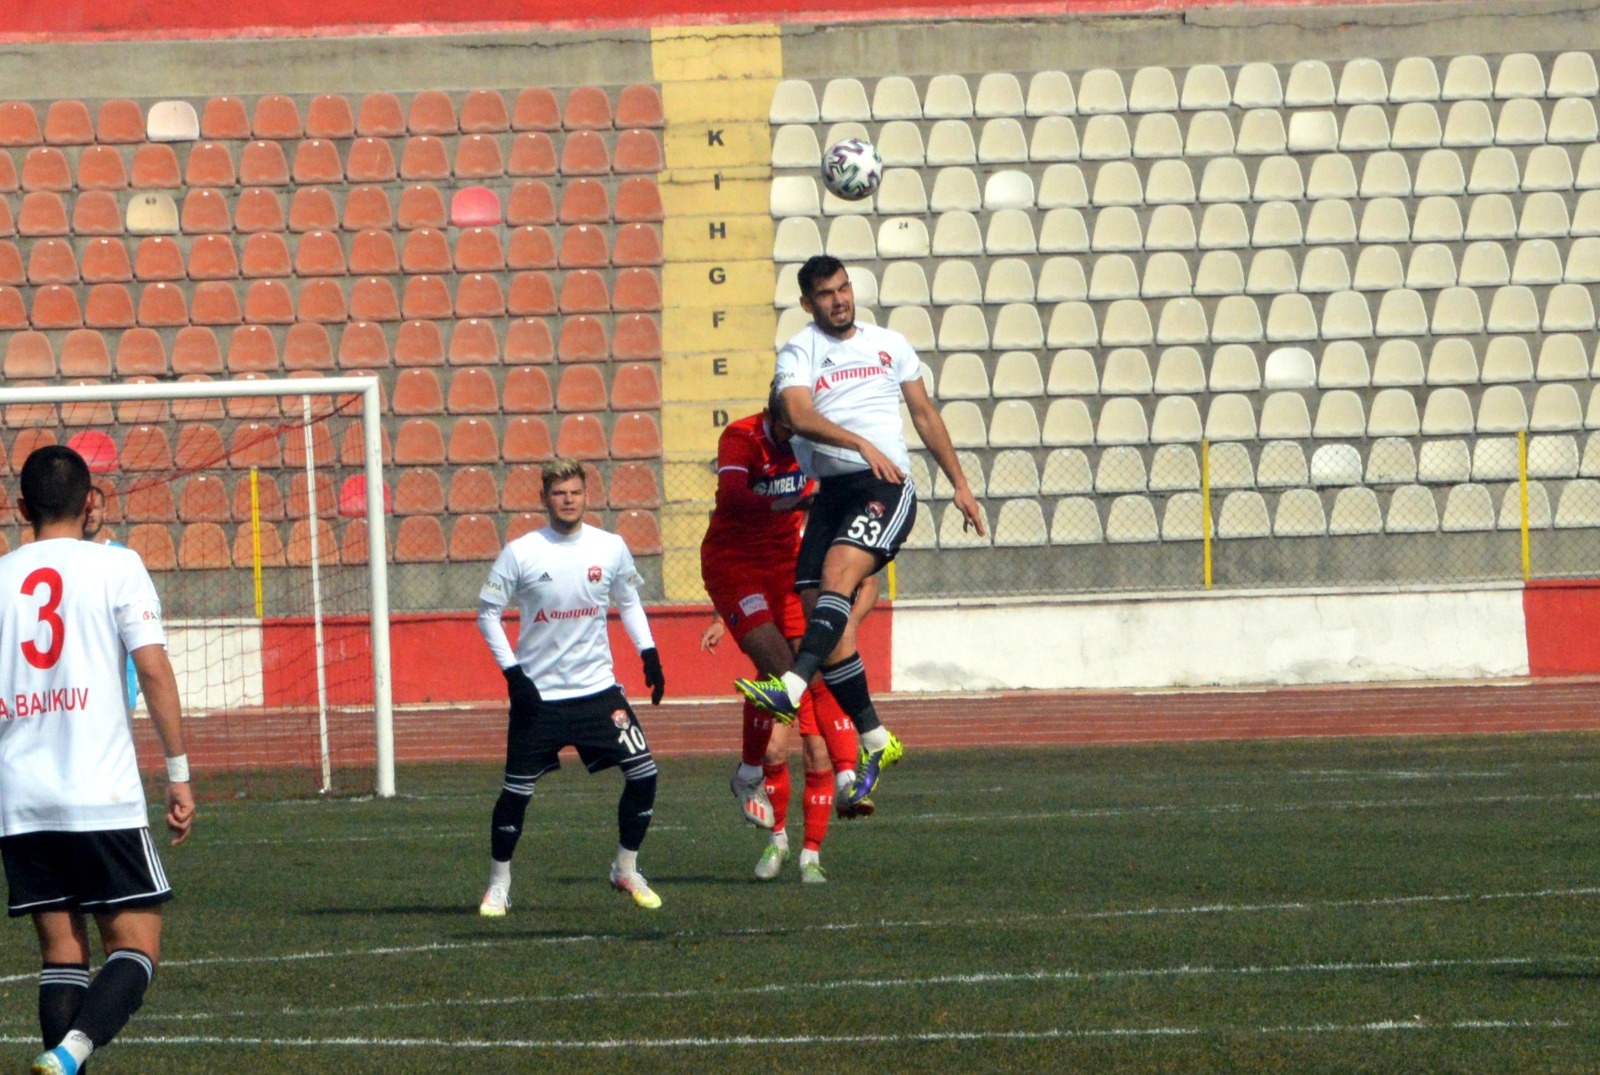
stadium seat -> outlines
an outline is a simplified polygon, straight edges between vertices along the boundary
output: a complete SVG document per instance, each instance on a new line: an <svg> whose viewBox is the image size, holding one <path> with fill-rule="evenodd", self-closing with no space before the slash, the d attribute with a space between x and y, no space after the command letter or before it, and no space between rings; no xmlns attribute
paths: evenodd
<svg viewBox="0 0 1600 1075"><path fill-rule="evenodd" d="M395 539L394 550L395 559L402 563L414 562L427 563L443 562L447 559L446 546L442 527L437 516L411 516L402 520Z"/></svg>
<svg viewBox="0 0 1600 1075"><path fill-rule="evenodd" d="M480 367L461 369L452 375L445 409L448 414L494 414L499 412L499 401L495 382L487 370Z"/></svg>
<svg viewBox="0 0 1600 1075"><path fill-rule="evenodd" d="M499 224L502 219L499 196L487 187L474 186L458 189L452 197L450 205L450 220L452 225L460 227L491 227Z"/></svg>
<svg viewBox="0 0 1600 1075"><path fill-rule="evenodd" d="M415 468L403 470L395 490L393 512L399 516L418 515L438 515L444 513L446 502L445 492L437 470Z"/></svg>
<svg viewBox="0 0 1600 1075"><path fill-rule="evenodd" d="M439 466L444 464L446 455L444 438L439 426L430 418L414 418L406 420L401 426L394 446L394 463L401 466Z"/></svg>
<svg viewBox="0 0 1600 1075"><path fill-rule="evenodd" d="M495 426L483 419L468 417L457 419L452 427L446 459L451 465L496 464L501 460L499 441Z"/></svg>

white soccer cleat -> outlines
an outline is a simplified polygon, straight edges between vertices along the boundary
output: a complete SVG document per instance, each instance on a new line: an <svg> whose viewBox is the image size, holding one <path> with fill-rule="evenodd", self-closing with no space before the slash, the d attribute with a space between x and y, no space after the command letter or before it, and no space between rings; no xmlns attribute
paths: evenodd
<svg viewBox="0 0 1600 1075"><path fill-rule="evenodd" d="M802 883L827 883L826 873L819 862L801 862L800 867L800 879Z"/></svg>
<svg viewBox="0 0 1600 1075"><path fill-rule="evenodd" d="M661 908L662 900L650 887L645 877L638 870L622 871L613 865L609 878L611 886L620 892L630 895L638 907L652 910Z"/></svg>
<svg viewBox="0 0 1600 1075"><path fill-rule="evenodd" d="M506 915L510 906L509 887L502 885L491 885L486 891L480 904L479 913L481 917L502 917Z"/></svg>
<svg viewBox="0 0 1600 1075"><path fill-rule="evenodd" d="M779 874L788 856L788 851L785 845L777 843L769 843L762 853L754 869L754 875L757 880L766 881L774 880Z"/></svg>
<svg viewBox="0 0 1600 1075"><path fill-rule="evenodd" d="M737 769L730 783L731 790L740 803L741 811L745 820L762 829L771 830L774 826L774 809L766 792L764 775L760 774L748 780L740 778Z"/></svg>

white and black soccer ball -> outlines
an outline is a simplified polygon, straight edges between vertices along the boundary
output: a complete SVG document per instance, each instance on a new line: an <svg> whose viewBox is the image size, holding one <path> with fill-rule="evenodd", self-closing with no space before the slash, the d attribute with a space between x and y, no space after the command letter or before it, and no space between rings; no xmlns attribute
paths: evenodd
<svg viewBox="0 0 1600 1075"><path fill-rule="evenodd" d="M845 200L860 200L871 196L879 186L883 173L882 159L874 146L864 139L850 138L834 144L822 156L821 173L824 183L833 194Z"/></svg>

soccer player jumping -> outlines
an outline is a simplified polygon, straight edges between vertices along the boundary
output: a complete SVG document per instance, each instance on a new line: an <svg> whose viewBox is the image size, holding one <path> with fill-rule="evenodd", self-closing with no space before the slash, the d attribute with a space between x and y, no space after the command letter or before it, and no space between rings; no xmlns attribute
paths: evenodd
<svg viewBox="0 0 1600 1075"><path fill-rule="evenodd" d="M167 756L166 823L176 845L189 836L194 815L178 688L166 650L159 597L137 553L83 541L91 474L81 455L63 445L31 452L21 470L19 506L36 539L0 559L0 843L12 917L32 915L41 951L38 1014L45 1049L29 1069L36 1075L75 1075L92 1052L108 1044L141 1006L160 954L161 905L173 896L149 829L123 678L125 656L131 653L154 727ZM91 982L86 915L93 915L107 959Z"/></svg>
<svg viewBox="0 0 1600 1075"><path fill-rule="evenodd" d="M797 564L795 584L809 612L806 630L791 668L780 676L735 682L743 696L785 723L794 720L802 694L817 671L857 727L861 742L856 781L842 801L847 809L871 795L884 768L900 759L904 747L879 721L872 704L864 666L852 646L841 645L858 585L893 559L911 528L916 514L915 491L905 479L911 463L898 410L903 400L916 431L953 486L953 501L968 526L984 533L982 515L957 460L949 435L919 376L920 361L904 335L886 328L856 322L853 289L845 265L834 257L819 254L805 262L798 275L802 307L814 318L778 352L775 382L795 437L795 452L805 470L819 480L819 491L809 514Z"/></svg>
<svg viewBox="0 0 1600 1075"><path fill-rule="evenodd" d="M664 673L637 590L643 581L622 538L584 523L587 483L580 463L558 458L543 466L541 476L550 525L508 543L498 556L479 595L478 627L507 681L510 711L504 784L492 814L490 881L480 906L481 916L502 917L510 905L511 862L537 780L560 767L559 750L572 745L591 774L617 765L625 778L618 806L619 848L610 872L610 884L645 909L658 909L662 902L639 871L636 859L653 815L658 772L642 728L616 680L606 627L607 608L614 605L642 661L653 705L659 705L665 689ZM500 618L514 600L521 615L516 650L508 644Z"/></svg>

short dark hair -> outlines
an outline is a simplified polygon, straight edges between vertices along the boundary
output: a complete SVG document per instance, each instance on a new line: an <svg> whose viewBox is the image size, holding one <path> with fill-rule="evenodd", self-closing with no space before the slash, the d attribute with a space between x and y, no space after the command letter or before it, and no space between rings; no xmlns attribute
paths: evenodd
<svg viewBox="0 0 1600 1075"><path fill-rule="evenodd" d="M84 459L74 450L63 445L51 445L35 449L26 459L20 475L20 496L35 527L83 516L91 484L90 471Z"/></svg>
<svg viewBox="0 0 1600 1075"><path fill-rule="evenodd" d="M817 283L828 279L845 268L844 263L834 256L824 254L812 256L802 265L798 273L798 284L801 294L808 297L814 294Z"/></svg>

